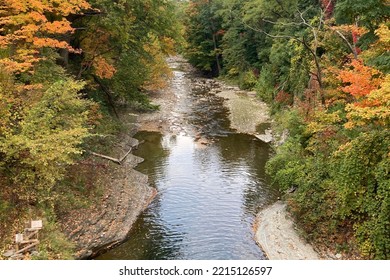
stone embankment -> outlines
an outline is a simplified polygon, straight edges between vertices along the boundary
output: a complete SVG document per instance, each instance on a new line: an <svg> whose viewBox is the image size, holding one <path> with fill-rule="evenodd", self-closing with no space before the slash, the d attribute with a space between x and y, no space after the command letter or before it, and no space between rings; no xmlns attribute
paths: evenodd
<svg viewBox="0 0 390 280"><path fill-rule="evenodd" d="M130 229L140 213L147 207L157 192L148 185L148 177L132 168L144 160L129 153L121 165L110 162L104 174L107 176L100 176L101 184L104 188L100 201L85 209L77 209L70 211L61 217L60 221L63 231L70 240L76 244L76 258L81 259L90 258L95 256L105 250L124 241L128 236ZM122 136L119 144L114 147L113 154L117 154L118 158L129 150L130 147L136 147L139 141L129 136ZM96 165L103 164L107 164L107 160L96 158L95 161Z"/></svg>

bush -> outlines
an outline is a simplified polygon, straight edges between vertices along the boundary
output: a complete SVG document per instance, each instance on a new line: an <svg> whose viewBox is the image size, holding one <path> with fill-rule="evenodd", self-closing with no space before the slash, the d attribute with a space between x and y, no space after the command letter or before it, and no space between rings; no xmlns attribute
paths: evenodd
<svg viewBox="0 0 390 280"><path fill-rule="evenodd" d="M275 83L272 72L269 65L264 65L266 66L263 66L258 80L256 86L256 91L258 96L265 102L270 103L273 101L275 93Z"/></svg>
<svg viewBox="0 0 390 280"><path fill-rule="evenodd" d="M0 154L4 155L3 164L5 169L14 175L10 178L15 193L22 200L32 203L36 203L40 201L51 200L51 189L58 180L62 179L67 165L71 165L82 150L80 146L84 139L89 136L88 109L92 102L80 98L79 93L84 84L70 79L60 80L53 84L45 91L31 98L30 102L13 114L17 114L18 117L8 129L8 133L0 135Z"/></svg>
<svg viewBox="0 0 390 280"><path fill-rule="evenodd" d="M241 89L247 90L251 90L256 86L257 80L257 79L253 71L247 71L240 74L239 73L239 77L238 84Z"/></svg>
<svg viewBox="0 0 390 280"><path fill-rule="evenodd" d="M281 123L291 131L291 136L285 144L278 148L275 156L268 161L266 168L268 174L273 178L273 182L283 190L295 187L296 191L287 198L291 210L297 221L305 231L308 238L314 238L318 241L331 240L336 249L342 249L348 251L354 251L356 247L363 258L388 259L390 256L390 179L389 172L390 160L389 156L390 134L387 129L372 129L366 132L360 128L347 133L343 129L332 137L331 145L325 144L318 136L329 128L326 124L319 131L308 136L306 127L299 118L299 114L291 110L277 116L282 119ZM307 142L311 142L310 146L305 146ZM342 133L343 137L337 135Z"/></svg>

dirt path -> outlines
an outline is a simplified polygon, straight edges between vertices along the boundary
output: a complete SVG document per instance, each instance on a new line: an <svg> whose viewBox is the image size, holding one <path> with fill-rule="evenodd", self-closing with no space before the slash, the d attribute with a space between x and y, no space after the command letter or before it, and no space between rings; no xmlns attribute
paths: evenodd
<svg viewBox="0 0 390 280"><path fill-rule="evenodd" d="M299 237L292 220L288 215L286 209L286 205L282 202L279 201L260 212L257 217L255 232L256 241L267 255L270 260L316 260L320 259L319 255L313 250L312 246L306 243L303 239Z"/></svg>

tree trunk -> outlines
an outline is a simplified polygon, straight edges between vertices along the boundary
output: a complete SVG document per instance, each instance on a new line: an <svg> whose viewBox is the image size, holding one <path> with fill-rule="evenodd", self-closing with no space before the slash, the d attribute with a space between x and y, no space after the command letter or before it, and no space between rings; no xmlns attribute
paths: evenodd
<svg viewBox="0 0 390 280"><path fill-rule="evenodd" d="M218 76L219 75L221 71L221 65L219 59L219 55L217 51L218 50L216 37L215 33L213 33L213 37L214 49L216 59L217 69L218 74L217 72Z"/></svg>
<svg viewBox="0 0 390 280"><path fill-rule="evenodd" d="M96 75L92 75L92 76L97 84L98 83L101 88L106 95L109 103L116 117L119 119L119 116L116 109L110 92L106 87L100 80Z"/></svg>

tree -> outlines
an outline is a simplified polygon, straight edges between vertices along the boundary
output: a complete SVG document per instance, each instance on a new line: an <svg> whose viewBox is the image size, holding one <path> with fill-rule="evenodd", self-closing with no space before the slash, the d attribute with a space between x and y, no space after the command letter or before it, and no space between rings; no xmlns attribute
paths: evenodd
<svg viewBox="0 0 390 280"><path fill-rule="evenodd" d="M383 23L375 30L375 34L378 39L366 50L362 53L362 57L367 63L383 72L383 73L388 74L390 73L390 31L389 26Z"/></svg>
<svg viewBox="0 0 390 280"><path fill-rule="evenodd" d="M297 190L286 199L297 222L307 234L306 236L320 243L325 239L339 247L344 247L347 254L358 255L363 258L389 259L390 214L389 169L389 91L388 62L389 36L387 20L388 7L383 6L385 1L358 1L338 0L335 7L329 4L337 1L320 1L324 12L322 29L318 28L318 23L322 21L321 16L308 17L302 7L297 10L298 20L287 16L289 10L282 9L283 5L294 2L282 3L280 9L274 9L278 14L272 16L272 12L260 22L247 22L262 32L269 23L273 28L266 32L271 36L292 37L289 44L295 46L290 55L289 73L297 80L301 80L297 74L304 68L307 54L313 59L313 55L305 45L301 38L312 33L311 39L306 41L318 57L323 76L323 85L325 106L319 106L310 111L310 117L306 116L307 98L278 110L277 116L290 132L290 137L284 145L277 148L276 155L268 162L268 171L276 183L284 190L296 185ZM282 66L281 46L276 40L272 46L270 62ZM273 1L266 1L255 16L267 12ZM297 1L302 5L308 7L309 1ZM279 22L284 16L288 20ZM299 64L304 67L296 69ZM337 15L335 20L331 14ZM314 42L318 39L318 45ZM304 89L305 95L308 89Z"/></svg>
<svg viewBox="0 0 390 280"><path fill-rule="evenodd" d="M186 52L190 62L201 70L213 73L217 75L220 73L222 67L220 46L223 33L221 26L221 18L215 12L220 8L218 2L209 0L196 0L190 2L187 10L188 20L185 25L187 29L186 32L188 35L187 40L188 46Z"/></svg>
<svg viewBox="0 0 390 280"><path fill-rule="evenodd" d="M337 0L335 8L335 16L337 23L342 24L352 24L361 25L367 27L372 30L376 29L377 25L385 20L390 12L390 8L386 0Z"/></svg>
<svg viewBox="0 0 390 280"><path fill-rule="evenodd" d="M83 54L72 61L74 68L78 68L77 77L89 80L91 85L97 84L100 90L97 94L103 93L114 112L115 100L120 99L125 99L134 103L139 103L148 106L148 100L144 93L146 88L151 89L163 84L162 79L170 74L162 56L172 53L175 46L175 41L179 36L179 28L174 15L174 6L171 1L157 0L142 1L138 0L127 0L114 4L108 0L92 0L90 4L101 12L88 16L82 17L74 23L81 28L76 34L74 44L83 49ZM159 76L156 69L162 70ZM97 90L91 90L91 95Z"/></svg>
<svg viewBox="0 0 390 280"><path fill-rule="evenodd" d="M344 85L341 89L344 92L348 93L358 100L370 94L373 90L378 88L382 80L381 76L379 71L373 68L364 65L361 60L353 60L352 62L346 65L345 69L340 71L339 76L340 79Z"/></svg>
<svg viewBox="0 0 390 280"><path fill-rule="evenodd" d="M294 47L294 44L300 44L311 59L312 67L299 67L299 69L307 69L308 75L301 76L307 84L309 75L314 78L318 85L322 104L326 103L322 92L323 86L323 72L321 62L322 53L320 49L320 33L324 28L324 22L326 11L319 4L312 1L301 1L291 0L286 2L254 0L247 4L246 15L245 13L244 21L247 26L255 31L260 32L275 40L284 40L284 44L289 41L289 48ZM300 64L305 65L302 54L298 54L298 61L290 52L290 58L292 62L297 62ZM299 47L294 49L298 51ZM288 75L285 75L287 80Z"/></svg>
<svg viewBox="0 0 390 280"><path fill-rule="evenodd" d="M11 185L6 184L1 187L9 187L20 200L30 203L42 202L50 199L51 190L56 182L63 177L66 166L73 163L77 155L81 154L82 150L80 145L85 138L89 136L89 114L88 109L94 104L81 98L78 93L83 88L83 84L69 79L54 82L46 91L35 90L36 101L29 100L27 105L23 99L23 94L17 86L8 80L0 84L0 90L2 99L1 110L9 109L5 112L8 118L2 118L2 128L0 132L0 155L2 162L3 172L10 175ZM12 91L5 90L11 87Z"/></svg>
<svg viewBox="0 0 390 280"><path fill-rule="evenodd" d="M10 70L17 73L25 72L31 70L36 63L42 59L42 50L45 48L66 49L72 52L76 52L79 50L72 48L66 40L64 36L75 31L67 17L71 14L81 13L82 11L90 8L89 3L84 0L79 0L65 1L61 0L57 1L23 0L19 1L11 0L4 0L0 8L1 17L0 22L1 31L0 36L0 49L4 49L4 53L0 58L0 63Z"/></svg>
<svg viewBox="0 0 390 280"><path fill-rule="evenodd" d="M373 88L369 93L362 96L359 101L351 104L348 104L346 108L348 121L346 124L346 128L363 127L368 127L378 129L389 129L390 125L390 75L387 75L383 82L379 86Z"/></svg>

